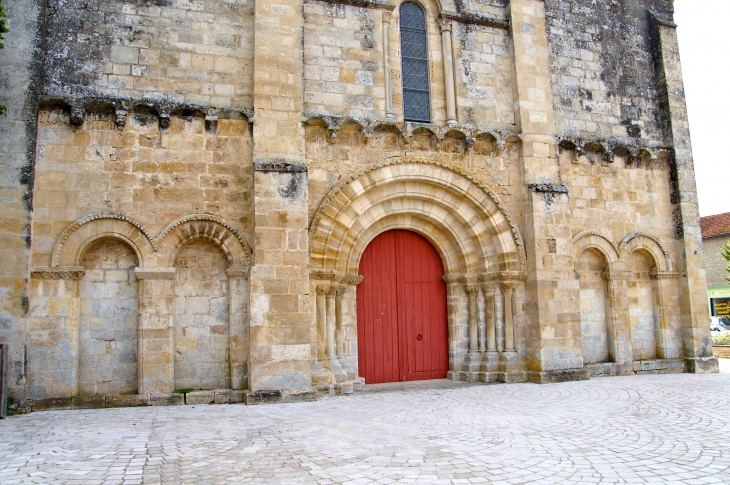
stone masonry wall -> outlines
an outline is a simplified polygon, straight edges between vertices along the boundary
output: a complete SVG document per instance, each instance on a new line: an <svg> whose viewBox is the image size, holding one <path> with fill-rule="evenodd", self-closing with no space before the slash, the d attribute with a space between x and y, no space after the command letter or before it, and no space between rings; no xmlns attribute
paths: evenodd
<svg viewBox="0 0 730 485"><path fill-rule="evenodd" d="M125 244L111 239L101 239L90 247L84 255L82 263L86 270L80 291L79 346L79 395L136 394L138 386L137 353L138 347L137 335L139 315L138 286L133 267L138 266L137 258L133 250Z"/></svg>
<svg viewBox="0 0 730 485"><path fill-rule="evenodd" d="M221 108L251 108L253 91L253 2L249 0L220 1L212 0L169 0L150 2L121 2L114 0L50 0L48 9L46 53L44 67L43 95L77 98L102 97L119 100L144 99L162 104L183 104Z"/></svg>
<svg viewBox="0 0 730 485"><path fill-rule="evenodd" d="M33 263L37 265L50 265L50 255L57 238L67 226L87 214L104 211L121 212L137 219L156 233L179 217L202 212L217 214L237 226L250 238L252 214L252 146L247 120L234 114L234 118L218 120L216 132L206 130L204 117L199 113L181 113L172 117L170 129L160 130L157 117L143 111L130 113L126 127L121 131L115 127L113 111L90 112L80 128L68 125L68 116L63 110L43 110L39 115L39 140L35 197Z"/></svg>
<svg viewBox="0 0 730 485"><path fill-rule="evenodd" d="M398 121L403 121L403 109L398 8L391 12L313 0L305 4L305 113L311 116L316 115L348 117L360 120L385 120L385 77L383 47L384 17L388 17L390 50L389 63L392 94L392 111ZM457 72L455 78L459 121L461 125L472 128L514 131L515 118L513 104L512 65L507 30L479 25L459 24L454 33L454 51ZM443 125L446 119L443 50L436 5L432 2L426 2L427 20L432 123ZM490 14L498 18L504 15L503 8L491 7Z"/></svg>
<svg viewBox="0 0 730 485"><path fill-rule="evenodd" d="M652 54L651 35L648 10L671 17L674 8L669 0L649 0L645 1L615 0L596 2L580 2L557 0L546 0L545 5L555 109L558 131L561 136L579 136L585 138L628 138L649 140L661 144L665 141L655 63Z"/></svg>
<svg viewBox="0 0 730 485"><path fill-rule="evenodd" d="M720 255L720 250L722 246L728 242L728 236L719 236L715 237L702 239L702 244L705 261L705 267L707 275L707 280L708 286L722 286L730 284L725 278L730 276L725 269L729 263Z"/></svg>

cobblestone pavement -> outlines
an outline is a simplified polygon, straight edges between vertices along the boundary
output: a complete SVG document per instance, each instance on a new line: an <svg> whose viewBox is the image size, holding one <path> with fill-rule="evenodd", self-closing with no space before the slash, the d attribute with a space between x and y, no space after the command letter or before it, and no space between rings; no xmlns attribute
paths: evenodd
<svg viewBox="0 0 730 485"><path fill-rule="evenodd" d="M681 484L730 483L730 374L697 376L684 374L604 378L589 381L551 385L469 385L447 381L373 386L353 396L323 399L314 403L260 406L218 405L41 412L0 421L0 483L105 484L346 483L455 483L533 484L644 483Z"/></svg>

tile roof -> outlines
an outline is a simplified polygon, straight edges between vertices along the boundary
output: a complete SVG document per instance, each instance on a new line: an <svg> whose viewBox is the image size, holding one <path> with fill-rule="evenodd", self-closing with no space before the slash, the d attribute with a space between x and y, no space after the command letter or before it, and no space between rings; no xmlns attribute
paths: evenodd
<svg viewBox="0 0 730 485"><path fill-rule="evenodd" d="M724 213L710 216L702 217L701 216L700 221L702 236L704 238L716 236L730 233L730 213Z"/></svg>

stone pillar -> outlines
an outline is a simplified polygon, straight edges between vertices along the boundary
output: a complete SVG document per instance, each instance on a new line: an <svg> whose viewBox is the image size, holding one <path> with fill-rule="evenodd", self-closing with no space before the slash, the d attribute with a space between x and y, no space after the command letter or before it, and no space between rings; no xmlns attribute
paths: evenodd
<svg viewBox="0 0 730 485"><path fill-rule="evenodd" d="M138 394L142 396L168 394L174 392L174 320L173 305L175 268L166 268L135 268L135 274L138 281L139 301L138 360L138 373L139 379Z"/></svg>
<svg viewBox="0 0 730 485"><path fill-rule="evenodd" d="M336 298L337 286L329 286L326 291L326 337L327 359L337 382L344 382L347 378L346 374L342 368L337 357L337 344L336 337L337 329L336 306Z"/></svg>
<svg viewBox="0 0 730 485"><path fill-rule="evenodd" d="M334 382L334 377L327 367L327 340L326 317L326 297L327 285L318 285L316 288L316 296L315 305L317 338L316 345L316 357L312 365L312 380L315 387L323 392L330 393L330 387Z"/></svg>
<svg viewBox="0 0 730 485"><path fill-rule="evenodd" d="M229 280L229 314L230 336L230 364L231 388L236 390L248 388L248 358L249 342L248 319L248 305L249 301L248 280L249 268L245 266L232 266L227 269Z"/></svg>
<svg viewBox="0 0 730 485"><path fill-rule="evenodd" d="M678 297L672 298L675 288L671 285L675 280L679 279L680 275L674 272L666 272L654 271L651 275L655 305L657 316L656 329L657 357L661 359L675 359L679 357L679 351L674 344L673 329L670 320L669 310L675 305L679 305Z"/></svg>
<svg viewBox="0 0 730 485"><path fill-rule="evenodd" d="M442 39L442 43L446 101L446 124L450 127L454 127L458 125L456 113L456 101L454 71L454 65L452 43L452 22L441 19L440 24Z"/></svg>
<svg viewBox="0 0 730 485"><path fill-rule="evenodd" d="M629 309L628 283L631 273L622 268L613 268L610 272L604 272L603 277L606 282L607 298L607 330L609 334L609 352L617 364L619 374L628 374L633 372L633 355ZM614 261L613 266L621 264Z"/></svg>
<svg viewBox="0 0 730 485"><path fill-rule="evenodd" d="M469 343L468 340L468 315L464 311L465 306L463 299L463 284L459 283L459 279L458 275L445 275L443 278L446 284L447 294L447 310L449 330L449 371L446 378L453 380L463 380L462 367L467 355Z"/></svg>
<svg viewBox="0 0 730 485"><path fill-rule="evenodd" d="M254 84L253 95L255 115L253 135L254 173L253 207L254 217L253 265L250 276L250 341L248 402L258 402L261 395L271 396L270 401L312 400L315 396L312 387L309 327L308 175L305 163L304 132L301 121L303 105L303 0L293 0L283 3L276 0L261 0L254 3ZM263 394L258 391L272 391Z"/></svg>
<svg viewBox="0 0 730 485"><path fill-rule="evenodd" d="M355 372L349 368L345 351L345 334L343 310L343 300L348 287L344 286L337 286L335 294L335 336L336 356L339 364L345 375L345 381L354 381L357 377ZM346 391L351 392L351 383Z"/></svg>
<svg viewBox="0 0 730 485"><path fill-rule="evenodd" d="M478 330L478 319L479 317L477 300L479 292L479 286L465 286L464 289L468 298L468 324L469 350L462 364L462 379L468 382L477 382L479 379L479 373L482 357L479 351Z"/></svg>
<svg viewBox="0 0 730 485"><path fill-rule="evenodd" d="M497 317L496 313L495 288L485 284L482 288L485 299L486 342L486 351L484 354L480 370L480 381L488 383L499 381L499 373L498 375L500 355L497 351L497 327L496 323Z"/></svg>
<svg viewBox="0 0 730 485"><path fill-rule="evenodd" d="M24 364L16 372L8 374L8 386L25 385L29 387L28 398L37 399L74 396L78 395L79 343L79 307L80 285L85 273L85 268L81 266L59 267L37 267L31 267L30 296L32 304L29 309L29 338L25 348L21 344L17 352L22 355L22 361L28 363L29 368Z"/></svg>
<svg viewBox="0 0 730 485"><path fill-rule="evenodd" d="M387 122L395 123L396 121L392 106L392 89L391 85L390 54L390 22L392 11L383 11L382 13L383 47L384 84L385 106L385 114Z"/></svg>
<svg viewBox="0 0 730 485"><path fill-rule="evenodd" d="M509 4L512 51L514 58L514 81L513 85L517 130L522 132L522 148L521 159L525 182L529 188L523 210L525 217L524 239L527 257L528 279L526 283L527 321L535 338L530 338L527 359L530 364L530 379L535 382L549 382L589 378L583 366L579 297L579 289L573 275L574 259L572 252L571 212L567 187L561 184L555 138L556 132L548 43L546 35L544 0L511 0Z"/></svg>
<svg viewBox="0 0 730 485"><path fill-rule="evenodd" d="M514 317L514 292L515 288L514 283L510 282L503 283L504 293L504 315L505 352L516 352L515 340Z"/></svg>
<svg viewBox="0 0 730 485"><path fill-rule="evenodd" d="M672 201L675 205L674 218L677 239L680 243L679 259L678 264L683 274L680 280L680 300L684 340L684 352L688 371L695 373L713 373L719 371L719 364L712 352L712 342L708 322L710 317L706 291L707 286L702 253L702 245L693 157L676 29L674 22L652 15L652 27L654 31L654 51L656 58L659 93L662 104L666 134L674 149L672 177Z"/></svg>

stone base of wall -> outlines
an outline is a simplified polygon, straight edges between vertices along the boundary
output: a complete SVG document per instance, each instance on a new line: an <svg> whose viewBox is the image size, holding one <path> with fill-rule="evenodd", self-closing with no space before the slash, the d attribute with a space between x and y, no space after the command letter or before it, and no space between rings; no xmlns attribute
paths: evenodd
<svg viewBox="0 0 730 485"><path fill-rule="evenodd" d="M556 383L585 380L590 379L590 375L586 367L578 369L566 369L547 371L532 371L528 372L528 376L529 382L541 384Z"/></svg>
<svg viewBox="0 0 730 485"><path fill-rule="evenodd" d="M244 390L221 390L197 391L182 394L144 395L132 394L99 396L78 396L66 398L56 398L26 401L26 407L33 411L75 409L90 409L145 406L161 406L207 404L225 404L244 403Z"/></svg>
<svg viewBox="0 0 730 485"><path fill-rule="evenodd" d="M313 389L307 389L303 390L293 390L289 391L285 390L246 391L243 395L245 404L249 405L272 404L304 402L312 402L317 400L317 392Z"/></svg>
<svg viewBox="0 0 730 485"><path fill-rule="evenodd" d="M713 356L714 357L705 357L687 358L685 359L687 368L687 372L700 374L715 373L719 373L719 362L717 358Z"/></svg>
<svg viewBox="0 0 730 485"><path fill-rule="evenodd" d="M713 345L713 354L714 354L716 358L730 358L730 346L719 346Z"/></svg>
<svg viewBox="0 0 730 485"><path fill-rule="evenodd" d="M687 371L684 359L653 359L649 360L619 363L598 363L588 364L584 367L590 372L590 377L615 376L621 376L643 374L651 374L682 373Z"/></svg>

